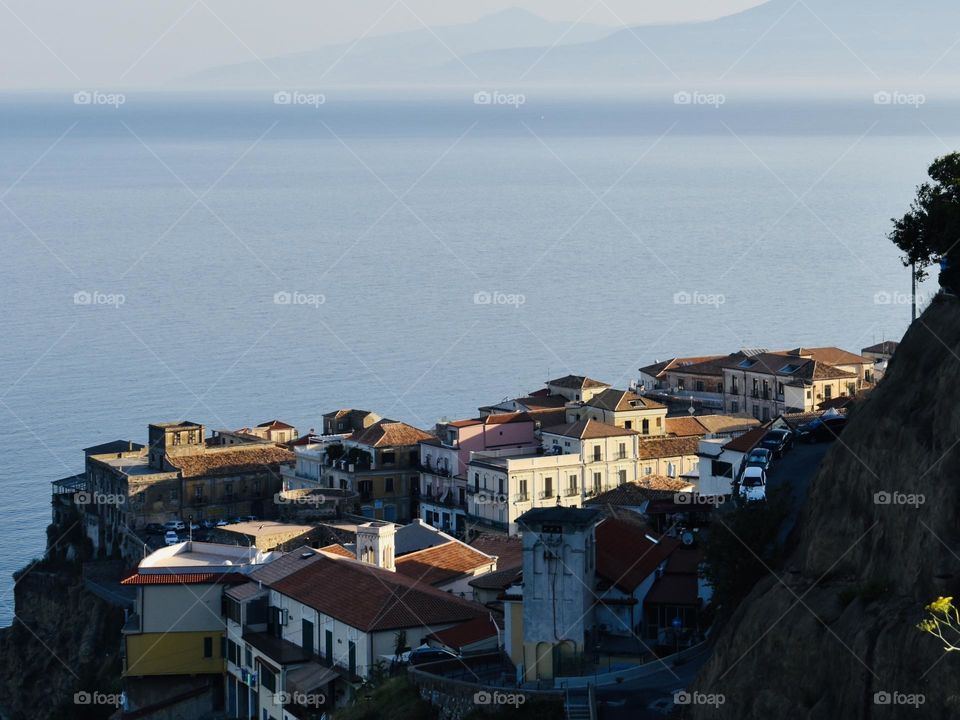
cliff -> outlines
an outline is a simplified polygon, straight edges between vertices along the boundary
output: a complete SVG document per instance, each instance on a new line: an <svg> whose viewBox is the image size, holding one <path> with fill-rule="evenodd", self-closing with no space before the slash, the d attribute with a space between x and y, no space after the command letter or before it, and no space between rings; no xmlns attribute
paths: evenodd
<svg viewBox="0 0 960 720"><path fill-rule="evenodd" d="M106 718L116 710L114 706L74 704L74 694L83 691L111 694L120 692L120 662L118 657L123 611L106 603L85 590L76 562L45 562L26 572L22 571L14 592L17 621L11 627L0 630L0 718L11 720Z"/></svg>
<svg viewBox="0 0 960 720"><path fill-rule="evenodd" d="M834 444L816 474L798 526L798 544L783 568L759 583L716 636L714 653L691 690L725 696L723 705L687 705L683 717L746 720L753 718L859 719L960 717L960 653L945 656L938 641L916 629L925 605L938 596L960 596L960 398L960 300L937 298L905 336L883 382L854 412L840 441Z"/></svg>

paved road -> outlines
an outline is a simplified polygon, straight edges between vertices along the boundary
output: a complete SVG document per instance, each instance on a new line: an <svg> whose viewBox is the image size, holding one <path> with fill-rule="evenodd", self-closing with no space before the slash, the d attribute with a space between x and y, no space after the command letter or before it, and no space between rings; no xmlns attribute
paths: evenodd
<svg viewBox="0 0 960 720"><path fill-rule="evenodd" d="M672 708L674 692L688 688L711 654L708 647L681 666L667 668L640 680L597 691L599 720L653 720L667 716ZM819 465L832 443L811 444L798 444L782 458L774 462L769 473L769 488L785 487L789 489L791 498L790 512L781 529L779 539L784 542L793 529L808 495L811 482Z"/></svg>

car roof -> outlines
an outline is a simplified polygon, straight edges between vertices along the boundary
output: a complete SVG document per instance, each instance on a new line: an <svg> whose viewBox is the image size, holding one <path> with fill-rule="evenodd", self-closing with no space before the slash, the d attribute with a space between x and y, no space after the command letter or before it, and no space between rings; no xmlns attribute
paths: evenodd
<svg viewBox="0 0 960 720"><path fill-rule="evenodd" d="M744 476L762 476L763 472L763 469L757 466L748 466L744 472Z"/></svg>

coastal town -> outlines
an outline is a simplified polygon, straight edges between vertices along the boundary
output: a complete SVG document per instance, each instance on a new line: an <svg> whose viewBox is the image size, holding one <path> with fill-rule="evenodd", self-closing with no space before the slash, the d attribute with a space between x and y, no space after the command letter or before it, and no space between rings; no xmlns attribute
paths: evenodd
<svg viewBox="0 0 960 720"><path fill-rule="evenodd" d="M853 352L834 347L742 348L728 354L670 358L645 366L624 389L579 374L553 378L526 395L479 406L476 416L420 428L362 409L331 409L307 430L277 419L237 429L216 429L185 419L149 424L145 438L107 441L86 448L79 473L53 481L51 552L77 527L87 589L122 612L122 688L85 688L73 698L80 705L107 704L115 718L257 718L277 720L326 718L362 699L387 678L401 676L446 720L538 703L557 709L558 717L593 719L608 690L634 689L637 698L656 685L669 691L672 704L723 702L723 698L690 698L684 682L702 661L715 612L715 591L704 546L728 512L765 505L775 495L787 498L781 533L788 536L818 462L842 431L849 411L881 381L898 343L887 341Z"/></svg>

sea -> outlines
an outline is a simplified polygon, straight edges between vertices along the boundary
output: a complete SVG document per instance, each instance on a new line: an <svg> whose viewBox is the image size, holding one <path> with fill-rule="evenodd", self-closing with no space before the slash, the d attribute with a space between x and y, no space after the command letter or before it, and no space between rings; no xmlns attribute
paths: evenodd
<svg viewBox="0 0 960 720"><path fill-rule="evenodd" d="M43 555L52 481L83 470L82 448L118 438L144 442L148 422L190 420L214 429L233 429L278 418L308 433L333 408L358 407L429 429L437 420L475 416L478 407L541 388L548 378L574 372L626 388L646 363L679 355L829 345L854 350L903 335L910 322L910 275L887 237L893 217L905 211L932 158L958 148L957 103L860 97L723 96L572 92L350 90L219 93L111 92L93 90L0 94L0 459L0 626L13 620L13 572ZM936 285L920 285L921 306Z"/></svg>

